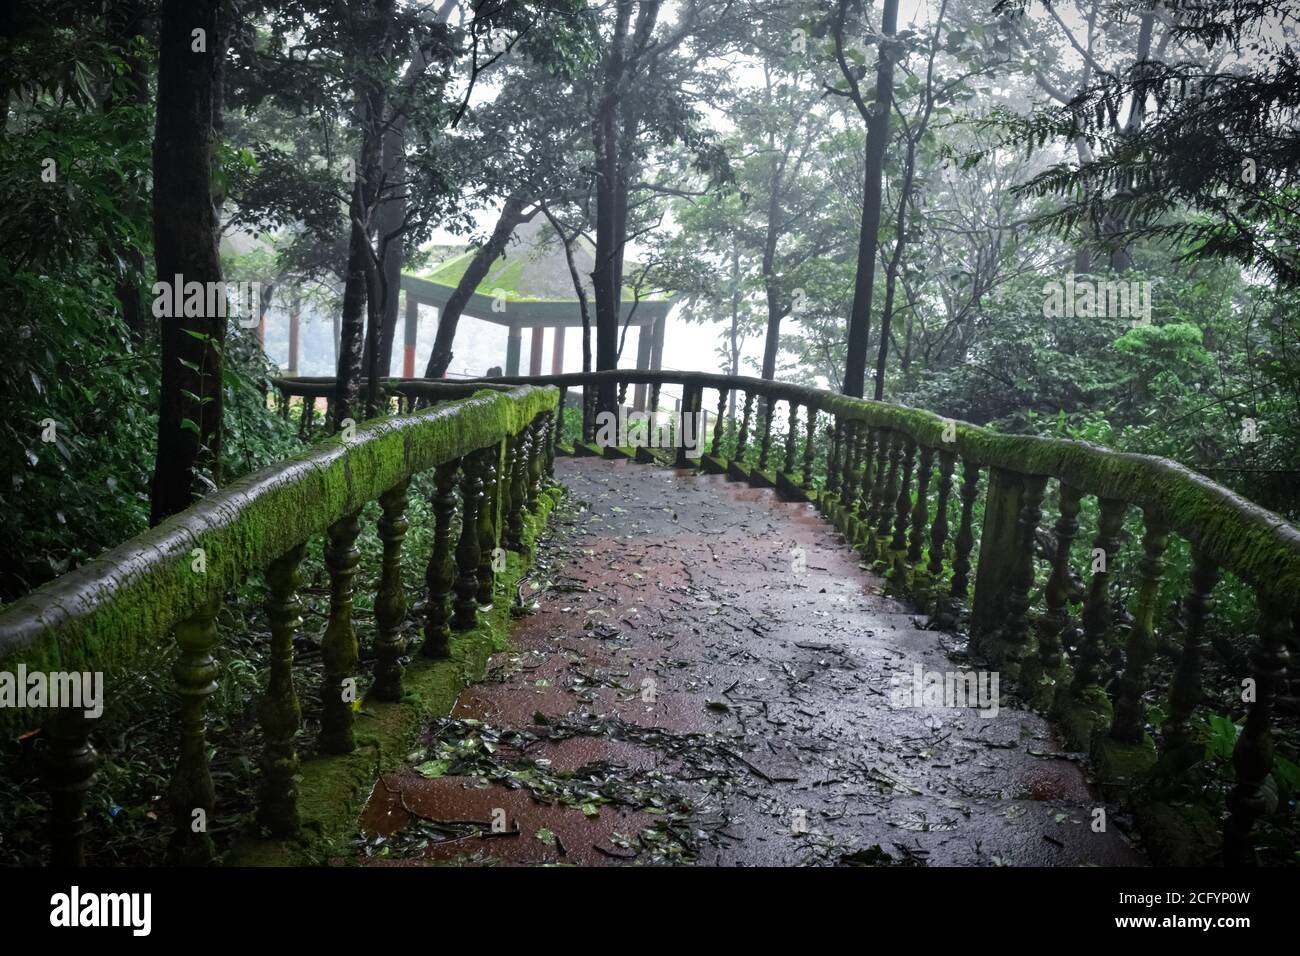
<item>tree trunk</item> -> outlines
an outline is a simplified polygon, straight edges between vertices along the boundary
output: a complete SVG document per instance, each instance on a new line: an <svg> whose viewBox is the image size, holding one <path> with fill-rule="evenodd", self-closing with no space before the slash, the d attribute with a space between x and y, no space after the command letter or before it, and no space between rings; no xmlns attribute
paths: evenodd
<svg viewBox="0 0 1300 956"><path fill-rule="evenodd" d="M522 212L524 203L516 197L510 197L505 204L489 239L475 254L441 312L435 341L425 372L425 378L443 378L453 358L452 348L459 318L470 298L492 265L503 252L515 228L522 223L531 220L538 210L525 216Z"/></svg>
<svg viewBox="0 0 1300 956"><path fill-rule="evenodd" d="M761 371L761 378L772 381L775 376L775 365L779 347L780 324L786 312L780 304L774 266L778 236L779 196L780 183L778 174L774 172L769 182L769 207L761 270L765 289L767 312L766 336Z"/></svg>
<svg viewBox="0 0 1300 956"><path fill-rule="evenodd" d="M376 364L382 377L389 375L392 364L392 353L398 319L401 272L405 251L403 224L406 216L406 164L404 150L404 123L394 122L385 134L383 147L386 184L391 188L397 183L396 191L380 205L377 215L377 229L381 250L383 285L385 292L379 334L379 355Z"/></svg>
<svg viewBox="0 0 1300 956"><path fill-rule="evenodd" d="M620 86L626 61L626 41L633 3L628 0L619 0L606 68L602 95L596 114L593 132L598 168L595 187L596 199L596 237L592 278L594 291L596 322L596 370L604 370L616 368L621 278L622 248L625 238L620 226L620 205L625 210L625 194L620 204L620 187L625 187L626 179L620 168L620 158L624 155L621 141L622 125L620 121ZM615 409L616 387L612 381L598 386L597 412Z"/></svg>
<svg viewBox="0 0 1300 956"><path fill-rule="evenodd" d="M740 341L739 332L740 291L741 284L738 241L733 236L731 263L731 282L730 365L730 374L733 378L739 374ZM728 389L728 416L734 423L736 415L736 389Z"/></svg>
<svg viewBox="0 0 1300 956"><path fill-rule="evenodd" d="M153 221L156 270L160 281L173 284L179 274L182 282L217 283L222 282L211 175L214 62L220 0L163 0L161 11L156 128L153 155ZM226 323L223 315L184 316L160 317L161 381L157 454L151 488L151 525L187 508L205 483L218 481L222 408L222 354ZM195 50L194 30L202 30L203 50Z"/></svg>
<svg viewBox="0 0 1300 956"><path fill-rule="evenodd" d="M842 389L844 394L861 398L864 393L866 357L870 326L870 314L874 285L877 241L882 209L882 178L892 99L894 52L890 47L896 32L898 0L885 0L882 16L882 33L885 38L881 45L877 71L876 95L867 132L864 193L854 297L849 322L845 374Z"/></svg>
<svg viewBox="0 0 1300 956"><path fill-rule="evenodd" d="M382 375L389 375L398 316L401 269L405 253L404 235L409 189L405 151L405 131L407 123L407 105L401 101L394 103L394 115L384 136L383 146L385 181L392 193L378 208L377 229L380 241L386 294L379 338L380 355L377 363ZM408 94L428 67L431 60L419 43L414 43L411 62L403 79L402 90ZM454 2L445 3L438 14L439 22L444 23L454 6Z"/></svg>
<svg viewBox="0 0 1300 956"><path fill-rule="evenodd" d="M360 71L358 103L362 136L349 212L350 228L349 250L342 309L338 366L336 374L334 428L340 429L344 420L356 417L360 406L360 385L366 339L372 338L372 350L377 346L377 336L367 333L376 320L366 321L366 317L379 315L380 303L374 301L373 291L376 285L371 269L375 253L371 243L372 217L378 201L383 169L383 126L387 97L383 81ZM372 14L375 18L374 49L356 51L359 59L368 55L372 60L366 70L373 70L375 61L384 61L390 45L392 0L378 0ZM373 413L378 387L378 375L370 375L368 405Z"/></svg>

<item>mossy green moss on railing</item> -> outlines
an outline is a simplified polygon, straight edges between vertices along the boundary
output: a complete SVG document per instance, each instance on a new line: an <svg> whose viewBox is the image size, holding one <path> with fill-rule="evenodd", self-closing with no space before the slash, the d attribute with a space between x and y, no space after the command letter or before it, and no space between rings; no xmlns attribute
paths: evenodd
<svg viewBox="0 0 1300 956"><path fill-rule="evenodd" d="M415 474L436 470L438 491L434 502L438 528L425 576L430 585L423 654L445 658L450 630L474 629L481 609L473 597L491 593L496 561L489 559L506 526L519 527L522 509L536 510L541 482L550 470L557 391L520 385L505 389L483 388L420 412L370 421L222 489L145 533L37 590L0 613L0 668L11 674L24 665L29 673L124 672L173 632L180 651L173 670L180 699L180 756L168 797L177 827L167 856L175 863L205 863L214 852L205 827L190 824L211 814L215 799L205 743L204 706L217 686L215 618L224 595L251 573L267 570L272 630L271 678L259 711L266 741L259 823L284 836L298 828L296 735L302 718L291 675L294 638L301 625L298 569L308 540L326 533L331 603L321 648L323 661L321 750L348 753L355 745L350 694L355 691L358 659L352 612L360 512L369 502L380 501L384 564L375 605L385 637L376 662L376 693L389 700L401 696L401 622L406 612L400 576L408 484ZM80 708L0 708L0 730L43 728L56 863L79 863L83 860L84 801L96 775L89 720ZM465 518L454 555L448 533L458 504ZM448 614L453 567L458 599L455 619Z"/></svg>
<svg viewBox="0 0 1300 956"><path fill-rule="evenodd" d="M10 669L23 662L29 670L58 671L104 670L119 666L157 641L203 602L219 597L252 569L261 569L288 550L413 475L516 434L543 411L555 408L555 391L524 386L509 393L490 392L400 418L383 418L358 426L351 441L333 437L287 461L265 468L197 502L194 506L9 605L0 615L0 667ZM0 729L39 725L39 715L6 708L0 711ZM193 571L195 548L204 550L204 573Z"/></svg>

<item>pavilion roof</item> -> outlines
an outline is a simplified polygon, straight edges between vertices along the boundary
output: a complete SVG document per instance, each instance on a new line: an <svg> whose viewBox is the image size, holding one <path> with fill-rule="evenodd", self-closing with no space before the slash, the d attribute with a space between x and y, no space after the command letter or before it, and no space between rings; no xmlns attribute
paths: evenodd
<svg viewBox="0 0 1300 956"><path fill-rule="evenodd" d="M516 228L503 255L493 264L477 288L477 295L491 298L503 293L506 303L567 303L576 306L577 302L562 243L548 222L540 215ZM455 288L472 260L475 250L468 247L422 272L408 272L403 275L446 289L448 293ZM580 236L573 249L575 263L590 302L595 298L590 276L594 261L594 247L588 239ZM642 305L670 303L672 297L659 294L643 294L639 300ZM638 300L635 291L625 286L622 291L622 301L629 304ZM637 267L634 262L626 262L625 275L634 273Z"/></svg>

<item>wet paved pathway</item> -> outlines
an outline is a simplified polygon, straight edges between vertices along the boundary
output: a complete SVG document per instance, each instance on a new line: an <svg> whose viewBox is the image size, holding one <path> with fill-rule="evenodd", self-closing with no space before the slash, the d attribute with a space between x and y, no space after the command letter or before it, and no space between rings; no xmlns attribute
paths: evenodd
<svg viewBox="0 0 1300 956"><path fill-rule="evenodd" d="M524 593L537 608L516 624L514 649L493 658L487 680L464 690L450 719L433 727L408 767L379 780L363 815L364 861L382 865L444 862L600 864L678 862L731 865L1142 865L1111 809L1105 832L1093 832L1094 809L1103 805L1045 720L1004 700L995 718L974 710L893 707L895 674L962 669L960 640L928 629L906 607L881 594L881 583L808 504L780 502L771 491L647 465L585 458L557 460L556 477L570 489Z"/></svg>

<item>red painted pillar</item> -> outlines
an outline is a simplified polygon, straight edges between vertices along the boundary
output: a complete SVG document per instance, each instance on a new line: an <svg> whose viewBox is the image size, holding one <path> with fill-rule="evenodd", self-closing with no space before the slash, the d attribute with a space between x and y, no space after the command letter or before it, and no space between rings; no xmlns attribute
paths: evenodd
<svg viewBox="0 0 1300 956"><path fill-rule="evenodd" d="M403 361L402 377L407 378L414 378L415 366L415 354L419 317L419 301L408 292L406 298Z"/></svg>

